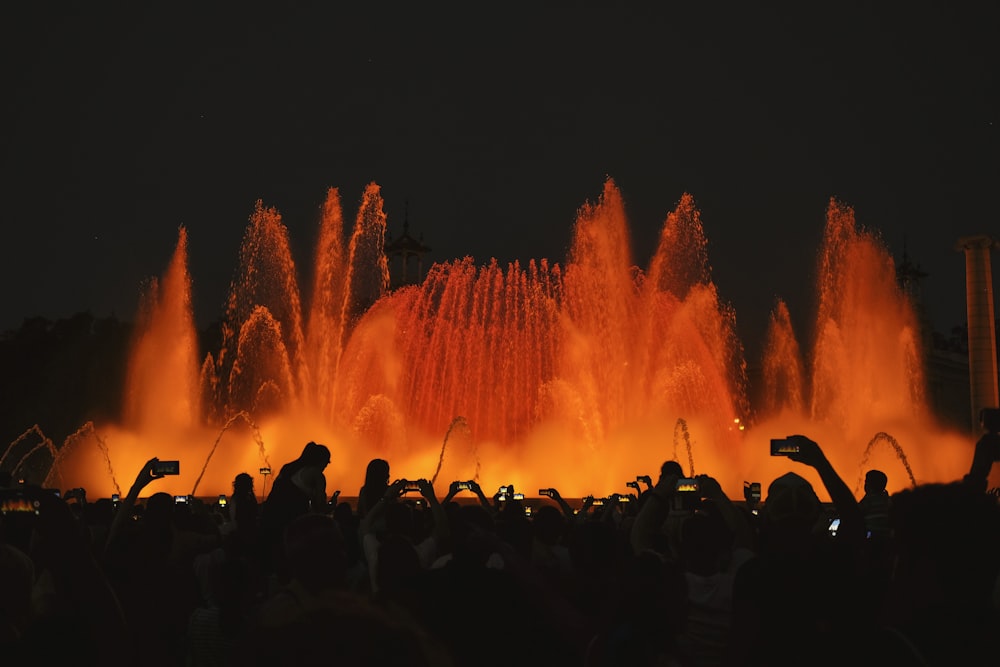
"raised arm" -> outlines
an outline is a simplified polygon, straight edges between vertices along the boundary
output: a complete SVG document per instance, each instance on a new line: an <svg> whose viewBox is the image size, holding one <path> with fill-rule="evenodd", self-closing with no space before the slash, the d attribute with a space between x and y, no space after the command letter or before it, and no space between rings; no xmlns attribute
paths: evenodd
<svg viewBox="0 0 1000 667"><path fill-rule="evenodd" d="M496 513L494 507L483 491L480 484L474 480L469 481L471 491L476 494L481 506L488 510L492 514Z"/></svg>
<svg viewBox="0 0 1000 667"><path fill-rule="evenodd" d="M791 460L808 465L816 470L837 511L841 521L841 527L837 534L864 535L864 518L854 494L835 470L817 443L803 435L794 435L788 437L799 444L799 452L787 455Z"/></svg>
<svg viewBox="0 0 1000 667"><path fill-rule="evenodd" d="M388 503L396 501L402 493L407 483L405 479L398 479L388 486L382 497L372 506L361 520L359 530L362 537L375 532L375 528L380 522L385 513L386 509Z"/></svg>
<svg viewBox="0 0 1000 667"><path fill-rule="evenodd" d="M669 513L676 487L677 477L673 475L661 475L656 485L643 494L642 506L637 514L630 533L630 540L633 552L637 554L648 549L657 550L658 543L656 537L664 523Z"/></svg>
<svg viewBox="0 0 1000 667"><path fill-rule="evenodd" d="M557 503L566 518L570 520L575 520L576 516L573 510L561 495L557 488L548 488L548 494L551 499Z"/></svg>
<svg viewBox="0 0 1000 667"><path fill-rule="evenodd" d="M146 462L139 471L126 497L121 500L119 508L115 514L108 532L104 546L105 551L118 536L131 517L141 491L154 480L161 479L165 475L155 473L155 467L159 459L155 457Z"/></svg>

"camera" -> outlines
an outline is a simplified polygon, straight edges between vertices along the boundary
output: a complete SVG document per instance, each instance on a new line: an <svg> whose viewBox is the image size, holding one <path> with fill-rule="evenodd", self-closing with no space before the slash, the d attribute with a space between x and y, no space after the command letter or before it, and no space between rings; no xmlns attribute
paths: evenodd
<svg viewBox="0 0 1000 667"><path fill-rule="evenodd" d="M169 461L158 461L153 465L152 470L153 475L161 476L164 475L179 475L179 461L175 460Z"/></svg>
<svg viewBox="0 0 1000 667"><path fill-rule="evenodd" d="M776 439L772 438L770 441L770 456L786 456L790 454L798 453L800 450L800 444L793 439L784 438L780 439Z"/></svg>
<svg viewBox="0 0 1000 667"><path fill-rule="evenodd" d="M980 420L982 428L986 431L992 434L1000 434L1000 408L984 408L980 410Z"/></svg>

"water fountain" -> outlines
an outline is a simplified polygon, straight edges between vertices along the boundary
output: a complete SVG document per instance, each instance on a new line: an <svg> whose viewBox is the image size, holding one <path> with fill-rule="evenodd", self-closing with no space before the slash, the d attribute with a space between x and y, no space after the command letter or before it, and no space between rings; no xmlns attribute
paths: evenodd
<svg viewBox="0 0 1000 667"><path fill-rule="evenodd" d="M818 269L819 306L808 354L804 355L784 302L776 301L763 360L763 404L749 405L744 350L736 335L735 312L720 297L712 280L701 216L688 194L665 219L656 251L645 270L634 266L622 197L610 179L600 199L579 209L571 250L562 265L544 259L506 265L466 258L435 264L421 283L390 291L384 245L386 221L378 185L366 188L347 244L339 191L328 191L312 264L311 290L302 296L286 230L277 211L258 202L245 234L217 348L196 354L186 233L182 228L170 267L143 299L122 424L98 424L87 443L81 436L61 447L49 478L107 495L151 456L182 460L182 475L157 482L156 490L207 495L227 492L235 474L294 458L309 439L331 446L330 487L353 496L372 457L388 458L395 476L435 478L442 489L452 480L479 479L486 488L512 482L520 489L556 486L564 496L625 492L625 482L657 471L683 441L690 469L716 476L732 498L741 498L743 480L766 482L792 469L819 483L803 466L768 454L768 439L802 432L818 441L846 480L858 475L861 464L887 471L892 491L916 482L956 479L967 470L972 447L969 437L942 431L927 408L916 319L896 283L892 259L874 234L857 228L851 208L831 200ZM106 451L107 467L93 465L93 450Z"/></svg>

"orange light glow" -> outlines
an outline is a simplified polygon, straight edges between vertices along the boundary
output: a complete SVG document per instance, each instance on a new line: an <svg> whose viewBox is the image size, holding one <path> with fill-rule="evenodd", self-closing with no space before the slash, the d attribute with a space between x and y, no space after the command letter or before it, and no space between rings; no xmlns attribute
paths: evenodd
<svg viewBox="0 0 1000 667"><path fill-rule="evenodd" d="M744 480L768 482L791 469L804 475L823 496L821 482L799 463L769 455L769 439L800 433L817 440L849 485L874 466L888 473L890 492L916 482L954 480L967 470L973 442L938 426L926 405L916 317L896 284L892 260L873 235L856 229L853 210L831 201L821 254L815 343L805 358L783 301L777 303L771 319L759 407L748 405L746 367L732 309L721 299L711 278L700 214L687 194L667 217L648 269L633 267L622 195L609 179L599 201L580 208L568 261L477 265L469 258L434 265L422 283L390 291L383 247L386 225L378 186L367 188L346 251L339 193L329 191L307 299L301 297L285 228L276 210L256 206L241 249L238 277L232 284L220 347L196 359L186 263L187 235L182 229L173 260L144 311L132 357L125 424L99 424L75 434L61 447L47 481L51 486L85 486L93 497L127 489L140 465L151 456L181 460L181 475L156 481L147 490L208 496L229 492L235 474L291 461L309 439L331 447L327 492L357 493L370 458L389 459L393 478L434 479L441 496L451 480L479 480L485 490L510 483L517 489L557 488L565 498L628 492L625 483L647 473L655 479L664 460L677 459L689 474L711 474L732 498L740 499Z"/></svg>

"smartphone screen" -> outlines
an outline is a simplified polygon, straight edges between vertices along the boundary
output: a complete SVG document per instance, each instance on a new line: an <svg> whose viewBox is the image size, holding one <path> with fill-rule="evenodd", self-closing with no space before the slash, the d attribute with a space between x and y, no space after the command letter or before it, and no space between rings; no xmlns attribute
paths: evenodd
<svg viewBox="0 0 1000 667"><path fill-rule="evenodd" d="M179 461L174 460L172 461L159 461L154 464L153 470L156 475L179 475Z"/></svg>
<svg viewBox="0 0 1000 667"><path fill-rule="evenodd" d="M770 456L786 456L792 453L798 453L800 448L797 442L784 438L780 439L771 439L770 444Z"/></svg>

